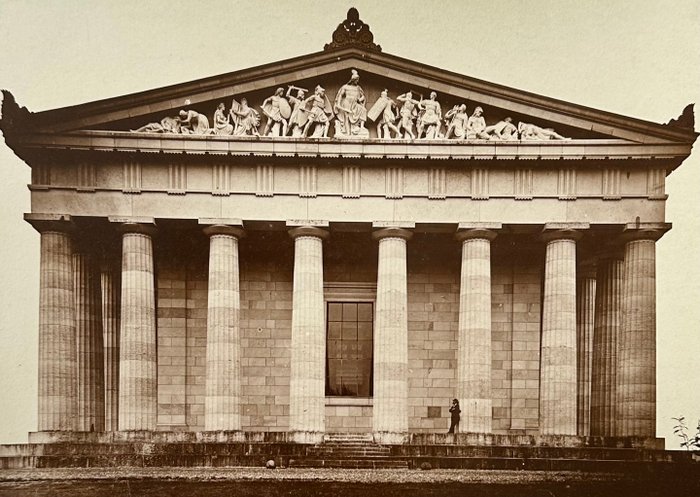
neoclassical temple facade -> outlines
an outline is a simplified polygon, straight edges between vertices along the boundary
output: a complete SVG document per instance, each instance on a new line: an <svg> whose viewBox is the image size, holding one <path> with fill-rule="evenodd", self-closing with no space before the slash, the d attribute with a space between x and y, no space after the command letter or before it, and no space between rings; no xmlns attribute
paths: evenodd
<svg viewBox="0 0 700 497"><path fill-rule="evenodd" d="M453 397L461 404L460 432L511 435L655 438L655 244L670 227L665 218L665 179L690 153L695 138L692 106L666 125L642 121L485 82L384 53L353 8L321 52L192 82L46 112L30 113L5 92L1 125L7 145L32 168L31 211L24 218L41 234L38 395L38 432L287 432L298 442L315 442L334 432L373 433L377 441L400 444L411 434L447 432Z"/></svg>

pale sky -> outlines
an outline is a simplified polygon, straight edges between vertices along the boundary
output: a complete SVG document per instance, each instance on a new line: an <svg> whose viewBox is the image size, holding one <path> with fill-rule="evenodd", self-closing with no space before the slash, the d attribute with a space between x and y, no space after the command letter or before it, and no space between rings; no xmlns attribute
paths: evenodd
<svg viewBox="0 0 700 497"><path fill-rule="evenodd" d="M406 1L355 0L350 2L297 0L291 1L74 1L0 0L0 88L11 89L20 105L38 111L151 89L319 51L353 4L385 52L488 81L632 117L663 123L678 116L686 104L700 101L700 2L694 0L657 1L597 0ZM700 366L697 358L700 347L700 213L700 159L697 151L667 179L667 219L675 226L657 245L657 435L666 438L669 449L677 447L670 416L685 415L692 425L700 416ZM30 169L0 143L0 306L0 443L26 441L27 432L36 430L39 235L22 220L22 213L30 211L29 194Z"/></svg>

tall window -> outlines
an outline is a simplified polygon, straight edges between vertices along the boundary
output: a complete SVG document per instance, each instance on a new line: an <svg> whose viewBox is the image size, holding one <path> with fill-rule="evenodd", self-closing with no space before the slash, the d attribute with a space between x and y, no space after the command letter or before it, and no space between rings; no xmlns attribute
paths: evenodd
<svg viewBox="0 0 700 497"><path fill-rule="evenodd" d="M369 302L327 302L327 342L326 395L335 396L372 397L373 336L373 304Z"/></svg>

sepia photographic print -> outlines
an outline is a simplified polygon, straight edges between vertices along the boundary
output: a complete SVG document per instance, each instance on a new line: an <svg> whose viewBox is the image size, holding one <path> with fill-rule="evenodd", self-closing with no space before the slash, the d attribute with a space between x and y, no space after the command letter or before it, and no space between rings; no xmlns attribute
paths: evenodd
<svg viewBox="0 0 700 497"><path fill-rule="evenodd" d="M55 2L0 0L1 107L0 184L0 496L484 496L695 495L700 493L700 259L700 176L694 103L700 100L700 4L694 0L654 1L403 1Z"/></svg>

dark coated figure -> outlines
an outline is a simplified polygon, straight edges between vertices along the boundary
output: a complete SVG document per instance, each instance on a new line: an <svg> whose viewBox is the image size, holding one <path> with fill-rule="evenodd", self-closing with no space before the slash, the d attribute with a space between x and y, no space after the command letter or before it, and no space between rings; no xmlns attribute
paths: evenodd
<svg viewBox="0 0 700 497"><path fill-rule="evenodd" d="M449 434L455 433L455 429L456 429L459 423L461 410L457 399L453 399L453 401L449 411L451 414L451 422L450 427L448 433Z"/></svg>

